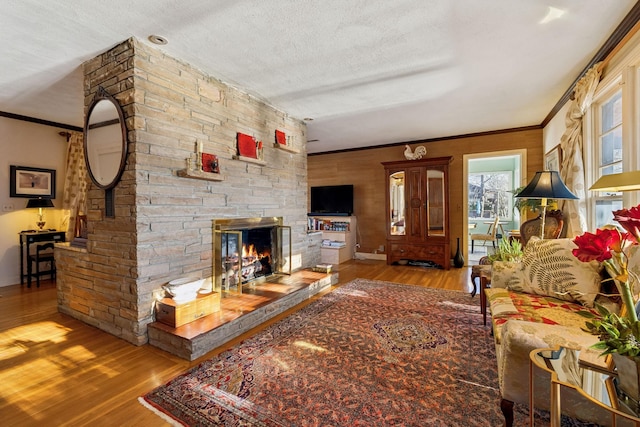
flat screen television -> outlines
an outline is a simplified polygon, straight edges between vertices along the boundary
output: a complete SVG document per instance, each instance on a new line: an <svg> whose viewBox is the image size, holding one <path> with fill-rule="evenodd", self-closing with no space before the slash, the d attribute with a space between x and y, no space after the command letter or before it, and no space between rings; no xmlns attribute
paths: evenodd
<svg viewBox="0 0 640 427"><path fill-rule="evenodd" d="M309 215L320 215L349 216L353 214L353 185L336 185L334 186L318 186L310 188L310 211Z"/></svg>

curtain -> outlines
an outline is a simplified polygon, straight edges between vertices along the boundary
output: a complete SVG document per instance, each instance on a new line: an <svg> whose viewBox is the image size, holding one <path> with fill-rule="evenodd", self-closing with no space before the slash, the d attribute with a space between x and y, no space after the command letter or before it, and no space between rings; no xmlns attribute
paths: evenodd
<svg viewBox="0 0 640 427"><path fill-rule="evenodd" d="M66 231L66 237L67 241L72 241L75 236L76 215L86 213L86 198L88 185L87 180L87 171L84 157L83 134L79 132L71 132L68 141L68 145L62 209L63 209L62 229Z"/></svg>
<svg viewBox="0 0 640 427"><path fill-rule="evenodd" d="M593 97L601 75L600 62L591 67L586 73L576 84L574 91L574 99L565 118L566 129L561 139L561 148L563 155L560 175L565 184L579 199L575 200L564 200L561 208L563 212L567 231L565 236L572 237L582 234L587 229L586 218L586 200L585 177L583 158L583 116L592 103Z"/></svg>

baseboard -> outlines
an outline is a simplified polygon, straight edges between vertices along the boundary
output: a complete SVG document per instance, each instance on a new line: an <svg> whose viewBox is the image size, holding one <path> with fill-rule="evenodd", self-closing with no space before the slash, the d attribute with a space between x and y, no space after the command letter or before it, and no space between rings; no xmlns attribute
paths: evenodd
<svg viewBox="0 0 640 427"><path fill-rule="evenodd" d="M357 259L367 259L382 260L386 260L386 254L376 254L370 253L356 252L354 258Z"/></svg>

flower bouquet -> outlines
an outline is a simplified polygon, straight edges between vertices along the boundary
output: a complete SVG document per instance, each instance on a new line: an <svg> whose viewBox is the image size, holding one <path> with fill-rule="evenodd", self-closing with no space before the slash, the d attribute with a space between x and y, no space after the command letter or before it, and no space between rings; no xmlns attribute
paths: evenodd
<svg viewBox="0 0 640 427"><path fill-rule="evenodd" d="M599 336L600 341L592 346L603 351L603 355L612 354L618 370L620 389L637 402L640 400L640 382L637 378L638 369L635 364L640 365L640 323L637 316L636 307L637 294L634 290L634 284L638 284L638 277L629 269L629 253L633 246L637 246L640 241L640 205L633 208L613 211L614 220L618 222L625 231L621 231L613 225L596 230L596 234L587 232L575 238L574 242L578 247L572 252L580 261L587 262L595 260L602 263L614 281L622 300L623 306L620 316L611 312L601 305L595 304L602 317L591 316L592 320L585 323L589 331ZM629 364L631 358L632 370L637 371L632 376L621 373L622 365Z"/></svg>

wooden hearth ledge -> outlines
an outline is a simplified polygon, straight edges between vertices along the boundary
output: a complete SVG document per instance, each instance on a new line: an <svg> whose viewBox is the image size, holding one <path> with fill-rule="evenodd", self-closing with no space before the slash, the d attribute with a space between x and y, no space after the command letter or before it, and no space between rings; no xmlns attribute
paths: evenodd
<svg viewBox="0 0 640 427"><path fill-rule="evenodd" d="M175 328L159 322L148 324L149 344L185 359L193 361L234 338L285 311L303 302L324 289L338 282L338 273L321 273L308 270L294 272L291 276L275 276L263 283L244 287L241 295L229 294L222 298L220 311L179 327Z"/></svg>

